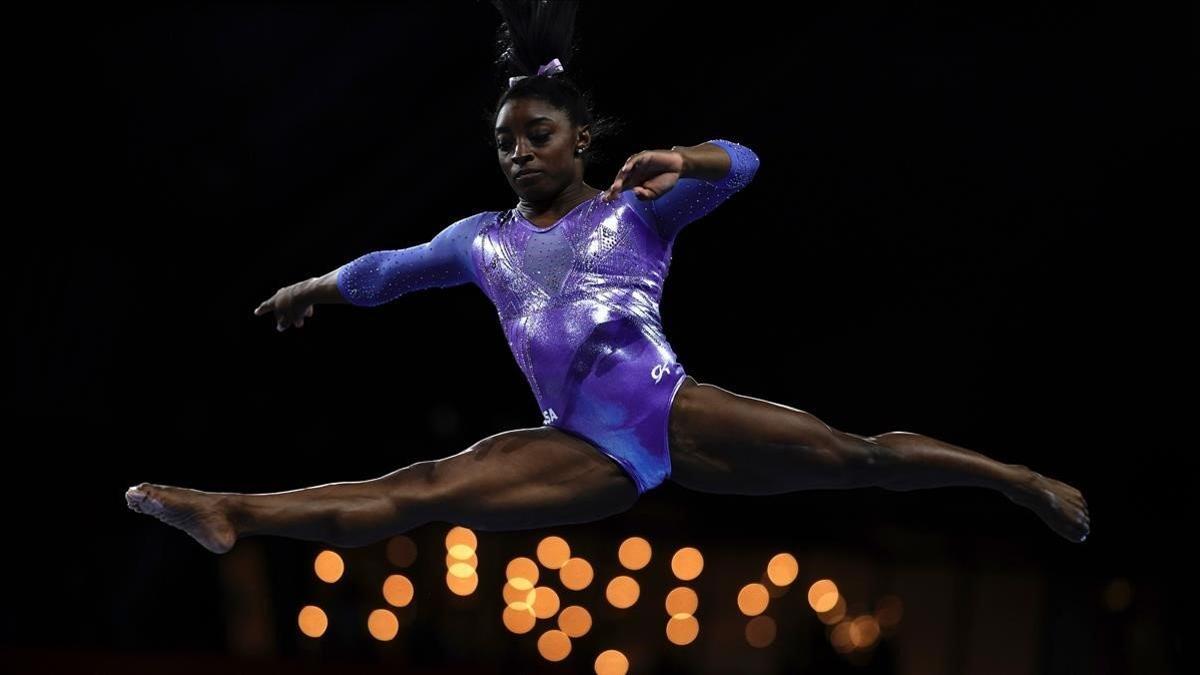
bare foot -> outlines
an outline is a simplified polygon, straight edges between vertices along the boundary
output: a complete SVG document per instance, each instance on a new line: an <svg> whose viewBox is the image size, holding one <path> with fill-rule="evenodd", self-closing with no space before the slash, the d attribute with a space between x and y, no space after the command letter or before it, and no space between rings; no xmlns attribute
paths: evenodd
<svg viewBox="0 0 1200 675"><path fill-rule="evenodd" d="M237 539L237 535L229 519L216 505L214 494L189 489L142 483L128 489L126 493L127 506L134 511L153 516L161 521L184 531L213 553L225 553L232 548Z"/></svg>
<svg viewBox="0 0 1200 675"><path fill-rule="evenodd" d="M1079 490L1067 484L1030 470L1026 483L1020 488L1008 495L1011 500L1034 511L1049 527L1068 540L1077 543L1085 542L1090 532L1090 517L1086 501Z"/></svg>

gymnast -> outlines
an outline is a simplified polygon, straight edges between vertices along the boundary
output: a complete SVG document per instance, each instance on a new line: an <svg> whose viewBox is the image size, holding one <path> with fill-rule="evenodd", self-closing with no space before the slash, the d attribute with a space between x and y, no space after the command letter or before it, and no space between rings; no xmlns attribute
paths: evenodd
<svg viewBox="0 0 1200 675"><path fill-rule="evenodd" d="M503 51L497 62L510 76L490 119L497 161L519 201L512 209L476 213L452 222L427 242L402 249L370 252L325 274L280 289L254 309L254 315L272 316L278 331L302 327L318 303L374 307L421 289L475 284L495 305L507 342L537 401L544 424L494 434L449 457L411 464L374 479L260 494L209 492L143 482L127 490L127 506L183 530L211 552L225 553L245 535L276 535L348 547L364 546L434 521L451 522L484 531L504 531L589 522L629 510L643 493L669 480L692 490L720 494L769 495L803 490L877 487L899 491L950 486L992 488L1033 512L1055 532L1073 543L1086 541L1091 521L1081 491L1022 465L1004 464L977 452L916 433L897 430L868 437L835 429L806 411L730 391L687 375L663 333L658 306L676 238L684 227L714 210L751 181L760 164L755 151L723 137L695 145L641 151L629 157L605 191L583 181L598 123L589 98L567 75L563 60L570 60L577 3L492 0L504 19L498 34Z"/></svg>

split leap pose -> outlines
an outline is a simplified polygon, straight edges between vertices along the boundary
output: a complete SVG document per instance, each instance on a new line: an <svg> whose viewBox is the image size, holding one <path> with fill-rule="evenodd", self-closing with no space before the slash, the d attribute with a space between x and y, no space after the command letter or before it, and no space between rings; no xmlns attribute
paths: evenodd
<svg viewBox="0 0 1200 675"><path fill-rule="evenodd" d="M631 156L603 192L582 181L595 121L585 95L568 79L558 55L568 55L575 4L494 2L506 18L504 63L517 72L501 96L492 119L498 164L520 201L514 208L477 213L453 222L427 242L407 248L370 252L323 275L280 289L253 312L273 316L278 330L303 326L317 304L339 303L371 308L420 289L473 283L494 303L508 343L539 405L544 425L496 433L443 460L420 461L372 480L336 483L270 494L221 493L143 483L126 491L128 506L184 530L212 552L227 552L240 536L277 535L351 547L369 544L432 521L453 522L489 532L595 521L629 509L641 494L668 480L701 492L753 495L872 486L901 491L948 486L992 488L1037 514L1055 532L1074 543L1086 540L1090 524L1086 503L1079 490L1020 465L1002 463L976 452L916 433L894 431L866 437L832 428L808 412L698 382L685 372L661 329L659 303L675 240L683 228L719 206L752 181L760 158L743 144L720 138L693 146L643 151Z"/></svg>

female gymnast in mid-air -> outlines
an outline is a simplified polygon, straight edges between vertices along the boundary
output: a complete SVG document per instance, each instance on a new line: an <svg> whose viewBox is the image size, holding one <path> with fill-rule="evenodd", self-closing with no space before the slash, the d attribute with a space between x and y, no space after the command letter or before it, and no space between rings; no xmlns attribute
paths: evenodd
<svg viewBox="0 0 1200 675"><path fill-rule="evenodd" d="M630 509L641 494L668 480L702 492L753 495L873 486L900 491L947 486L975 486L993 489L1035 512L1055 532L1073 542L1084 542L1090 529L1087 505L1079 490L1032 470L919 434L900 431L864 436L835 429L805 411L732 392L687 376L661 329L659 305L675 239L683 227L715 209L750 182L760 162L749 148L725 139L639 152L628 158L607 190L583 182L596 125L589 99L565 74L576 14L575 2L491 0L503 16L500 64L512 74L492 116L497 161L519 201L512 209L481 212L455 221L427 242L404 249L370 252L322 276L279 289L253 312L273 316L278 330L303 326L317 304L381 305L415 290L473 283L494 303L510 347L539 404L544 425L496 433L447 458L418 462L371 480L337 483L269 494L221 493L142 483L126 491L128 506L183 530L212 552L224 553L245 535L276 535L350 547L366 545L436 520L488 531L513 530L593 521Z"/></svg>

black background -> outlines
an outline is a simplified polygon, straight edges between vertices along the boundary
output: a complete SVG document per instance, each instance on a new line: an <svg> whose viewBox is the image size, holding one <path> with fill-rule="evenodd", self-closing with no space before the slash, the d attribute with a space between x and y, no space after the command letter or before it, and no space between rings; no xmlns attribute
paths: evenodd
<svg viewBox="0 0 1200 675"><path fill-rule="evenodd" d="M752 545L852 551L879 562L932 558L971 570L984 540L1037 567L1061 594L1051 612L1074 612L1080 627L1137 621L1140 648L1086 630L1047 639L1032 672L1077 673L1072 663L1104 664L1103 672L1152 671L1181 668L1184 559L1178 555L1185 482L1196 467L1191 444L1153 440L1153 431L1187 426L1155 401L1182 363L1165 372L1156 300L1170 288L1153 283L1170 248L1153 230L1188 225L1166 203L1185 190L1184 98L1195 77L1183 74L1186 20L1165 9L1050 4L981 6L822 4L585 3L578 20L579 56L569 69L626 128L584 180L604 189L625 157L638 151L728 137L753 149L762 161L753 183L679 236L662 304L662 322L682 365L700 381L807 410L837 428L864 434L900 429L928 434L1075 484L1089 501L1094 533L1085 545L1070 544L998 494L959 487L904 493L869 488L756 498L701 495L665 484L624 515L578 529L579 536L612 543L634 530L719 551ZM491 41L499 18L486 2L402 4L97 6L43 11L13 26L25 48L10 101L23 116L10 130L21 149L12 218L14 263L13 349L5 605L0 642L36 663L40 649L126 656L225 653L216 559L181 533L126 509L124 488L143 481L222 491L266 492L378 476L401 466L458 452L486 435L542 422L488 300L473 286L427 290L374 309L321 305L303 328L280 333L251 311L279 287L321 274L368 251L419 244L459 217L515 205L480 119L502 90ZM305 561L316 544L264 538L284 655L296 655L291 607L306 600ZM1128 617L1101 617L1095 594L1116 577L1129 578L1138 592ZM490 663L486 645L426 645L422 665ZM889 547L885 531L927 533L939 546L920 550ZM324 651L323 662L373 661L363 642ZM512 533L514 551L545 533ZM435 546L445 527L412 535ZM1141 597L1158 600L1133 618Z"/></svg>

